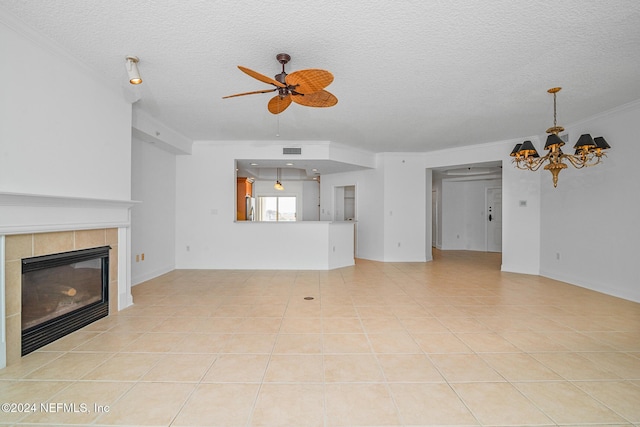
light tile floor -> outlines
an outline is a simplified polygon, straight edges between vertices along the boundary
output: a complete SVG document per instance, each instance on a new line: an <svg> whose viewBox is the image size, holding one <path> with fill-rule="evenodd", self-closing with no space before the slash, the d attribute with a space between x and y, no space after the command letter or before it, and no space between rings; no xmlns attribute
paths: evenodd
<svg viewBox="0 0 640 427"><path fill-rule="evenodd" d="M1 412L0 423L12 425L304 426L423 426L435 425L482 426L559 425L588 426L640 426L640 305L541 277L499 272L500 254L435 251L435 262L401 264L358 261L356 266L327 272L295 271L175 271L134 287L134 306L99 321L23 358L20 363L0 371L0 401L17 403L21 412Z"/></svg>

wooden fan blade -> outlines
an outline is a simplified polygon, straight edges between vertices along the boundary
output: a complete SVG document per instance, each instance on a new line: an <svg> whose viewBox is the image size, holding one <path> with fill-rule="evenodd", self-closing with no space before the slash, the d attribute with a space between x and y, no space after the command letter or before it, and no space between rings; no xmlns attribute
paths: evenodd
<svg viewBox="0 0 640 427"><path fill-rule="evenodd" d="M288 108L292 101L292 96L288 95L283 98L280 97L280 95L276 95L269 101L268 106L268 110L273 114L278 114L282 112L287 108Z"/></svg>
<svg viewBox="0 0 640 427"><path fill-rule="evenodd" d="M271 89L256 91L249 92L236 94L222 97L222 99L224 99L241 96L255 94L266 93L275 91L277 88L273 89Z"/></svg>
<svg viewBox="0 0 640 427"><path fill-rule="evenodd" d="M329 71L318 69L308 69L306 70L299 70L287 75L285 80L289 86L293 86L293 90L299 93L308 94L316 92L323 89L333 81L334 77Z"/></svg>
<svg viewBox="0 0 640 427"><path fill-rule="evenodd" d="M301 105L312 107L330 107L336 105L338 101L337 97L325 90L321 90L310 94L302 95L304 94L295 95L295 94L291 96L292 100L297 103Z"/></svg>
<svg viewBox="0 0 640 427"><path fill-rule="evenodd" d="M250 76L265 83L275 85L273 86L285 88L287 86L281 83L276 80L261 74L257 72L242 66L238 66L239 69Z"/></svg>

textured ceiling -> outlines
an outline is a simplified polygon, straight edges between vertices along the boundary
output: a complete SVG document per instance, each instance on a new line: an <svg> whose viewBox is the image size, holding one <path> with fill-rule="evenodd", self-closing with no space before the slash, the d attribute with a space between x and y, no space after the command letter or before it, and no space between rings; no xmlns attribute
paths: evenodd
<svg viewBox="0 0 640 427"><path fill-rule="evenodd" d="M558 123L565 125L640 98L640 4L637 0L471 1L405 1L283 0L277 1L57 0L0 0L0 7L54 41L109 80L119 85L126 80L124 56L136 54L144 81L136 108L147 110L151 115L191 139L224 140L309 140L333 141L372 151L424 151L542 134L552 123L552 97L545 91L552 86L564 87L558 95ZM271 77L281 70L274 56L283 51L293 56L286 71L320 67L334 73L335 80L327 89L340 99L336 107L321 109L294 105L276 117L266 110L271 93L222 100L224 95L271 88L236 69L239 64Z"/></svg>

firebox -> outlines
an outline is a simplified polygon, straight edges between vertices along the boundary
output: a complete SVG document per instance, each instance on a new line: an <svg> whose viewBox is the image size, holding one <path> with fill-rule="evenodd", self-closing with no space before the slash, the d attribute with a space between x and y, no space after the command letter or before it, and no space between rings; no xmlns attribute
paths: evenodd
<svg viewBox="0 0 640 427"><path fill-rule="evenodd" d="M108 296L109 246L99 247L22 259L22 356L56 340L109 314Z"/></svg>

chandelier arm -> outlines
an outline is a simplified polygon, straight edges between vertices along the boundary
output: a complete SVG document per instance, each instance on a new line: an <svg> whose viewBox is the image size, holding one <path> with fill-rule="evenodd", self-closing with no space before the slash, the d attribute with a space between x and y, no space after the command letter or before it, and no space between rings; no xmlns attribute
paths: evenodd
<svg viewBox="0 0 640 427"><path fill-rule="evenodd" d="M525 163L524 165L519 162L514 160L514 163L515 167L521 170L531 170Z"/></svg>
<svg viewBox="0 0 640 427"><path fill-rule="evenodd" d="M586 164L588 160L587 158L582 158L578 156L567 154L563 154L560 159L565 159L569 161L575 168L580 169L586 166Z"/></svg>
<svg viewBox="0 0 640 427"><path fill-rule="evenodd" d="M535 171L537 171L542 165L550 160L551 154L552 153L549 153L544 156L536 158L531 161L531 166L530 170Z"/></svg>
<svg viewBox="0 0 640 427"><path fill-rule="evenodd" d="M592 163L587 166L594 166L600 163L601 161L601 157L597 157L597 160L593 163Z"/></svg>
<svg viewBox="0 0 640 427"><path fill-rule="evenodd" d="M514 159L513 161L515 165L518 169L525 170L536 171L543 165L545 161L548 156L543 157L535 159L530 161L530 160L522 158L518 160L519 159Z"/></svg>
<svg viewBox="0 0 640 427"><path fill-rule="evenodd" d="M532 171L537 171L544 163L544 161L540 160L536 160L531 163L531 167L529 169Z"/></svg>
<svg viewBox="0 0 640 427"><path fill-rule="evenodd" d="M597 165L602 161L601 156L598 156L593 153L588 153L585 157L574 155L564 155L563 157L567 159L575 168L580 169L585 167L589 167Z"/></svg>
<svg viewBox="0 0 640 427"><path fill-rule="evenodd" d="M589 167L594 166L600 163L602 159L600 158L602 157L598 156L590 155L592 156L588 157L584 164L584 167ZM595 162L594 160L595 157Z"/></svg>

